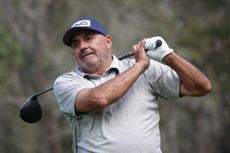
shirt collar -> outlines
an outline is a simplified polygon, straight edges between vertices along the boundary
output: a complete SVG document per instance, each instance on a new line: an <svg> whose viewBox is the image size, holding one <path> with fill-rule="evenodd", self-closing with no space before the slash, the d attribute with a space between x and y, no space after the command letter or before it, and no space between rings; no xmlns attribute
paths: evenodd
<svg viewBox="0 0 230 153"><path fill-rule="evenodd" d="M119 69L119 62L120 62L118 58L114 55L112 55L112 59L113 59L111 64L109 68L106 70L104 74L114 72L117 74L118 74L122 71ZM79 75L85 78L89 78L88 77L92 78L96 78L101 77L100 75L96 74L89 74L84 72L77 66L75 70Z"/></svg>

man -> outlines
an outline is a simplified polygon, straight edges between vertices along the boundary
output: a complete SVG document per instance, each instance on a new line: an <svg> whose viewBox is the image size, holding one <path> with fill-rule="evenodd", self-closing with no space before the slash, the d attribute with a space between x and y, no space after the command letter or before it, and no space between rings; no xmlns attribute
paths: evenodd
<svg viewBox="0 0 230 153"><path fill-rule="evenodd" d="M167 99L178 98L184 96L203 96L211 90L211 84L207 77L191 64L174 52L161 37L154 37L142 40L137 44L133 45L134 59L118 60L116 56L112 55L112 38L101 23L97 20L93 18L80 18L74 22L70 29L65 32L63 39L64 44L72 48L74 56L78 65L73 71L64 74L57 78L54 84L54 92L59 104L61 110L70 123L73 130L73 147L74 153L161 153L160 145L159 122L158 97ZM162 43L159 47L155 48L155 42L159 39ZM149 49L146 55L145 48ZM163 64L157 61L163 62Z"/></svg>

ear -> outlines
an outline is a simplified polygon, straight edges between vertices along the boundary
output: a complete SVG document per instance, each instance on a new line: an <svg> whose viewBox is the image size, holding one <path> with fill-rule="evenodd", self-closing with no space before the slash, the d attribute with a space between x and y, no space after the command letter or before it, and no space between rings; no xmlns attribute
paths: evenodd
<svg viewBox="0 0 230 153"><path fill-rule="evenodd" d="M107 47L111 49L112 45L112 36L110 35L106 35L105 38L105 42L107 46Z"/></svg>

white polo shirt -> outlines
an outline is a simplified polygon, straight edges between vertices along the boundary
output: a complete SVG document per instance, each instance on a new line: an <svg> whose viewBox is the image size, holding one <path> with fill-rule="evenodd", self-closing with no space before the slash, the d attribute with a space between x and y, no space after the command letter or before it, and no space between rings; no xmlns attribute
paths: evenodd
<svg viewBox="0 0 230 153"><path fill-rule="evenodd" d="M94 74L86 74L77 68L73 71L63 74L57 78L54 84L54 93L57 99L61 111L63 112L70 123L73 131L73 147L74 153L153 153L161 153L160 144L159 121L158 97L170 99L179 97L179 90L180 80L176 72L169 67L165 65L152 60L150 60L150 66L137 80L123 97L113 104L99 111L90 112L86 114L77 116L75 113L74 104L78 94L82 89L89 88L93 88L115 77L131 67L135 62L135 60L129 59L120 61L113 55L113 61L109 69L101 76Z"/></svg>

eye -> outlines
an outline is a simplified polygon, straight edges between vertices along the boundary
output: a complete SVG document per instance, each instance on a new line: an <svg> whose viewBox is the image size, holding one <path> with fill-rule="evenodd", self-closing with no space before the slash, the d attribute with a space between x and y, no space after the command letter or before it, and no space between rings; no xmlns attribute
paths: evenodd
<svg viewBox="0 0 230 153"><path fill-rule="evenodd" d="M94 36L90 35L86 37L85 40L88 41L92 40L94 38L92 37Z"/></svg>
<svg viewBox="0 0 230 153"><path fill-rule="evenodd" d="M72 44L72 46L71 46L73 49L78 47L79 46L79 42L78 41L74 41Z"/></svg>

